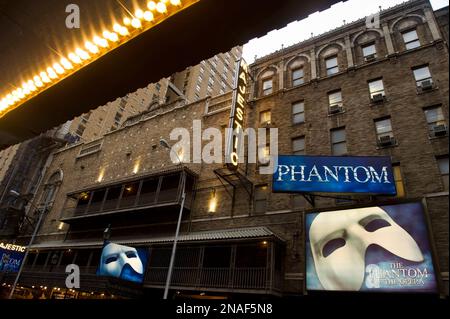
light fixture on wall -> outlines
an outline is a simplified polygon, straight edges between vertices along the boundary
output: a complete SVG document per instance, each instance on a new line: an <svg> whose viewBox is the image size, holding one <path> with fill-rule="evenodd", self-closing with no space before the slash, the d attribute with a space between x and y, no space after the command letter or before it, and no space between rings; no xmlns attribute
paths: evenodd
<svg viewBox="0 0 450 319"><path fill-rule="evenodd" d="M209 207L208 212L209 214L213 214L216 213L217 209L217 203L216 190L214 187L211 192L211 193L209 201Z"/></svg>

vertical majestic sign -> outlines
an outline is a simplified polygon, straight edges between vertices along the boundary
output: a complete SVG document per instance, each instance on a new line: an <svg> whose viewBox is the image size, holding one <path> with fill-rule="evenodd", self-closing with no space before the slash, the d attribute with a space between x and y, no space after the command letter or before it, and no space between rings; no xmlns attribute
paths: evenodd
<svg viewBox="0 0 450 319"><path fill-rule="evenodd" d="M235 88L233 96L231 113L230 116L230 122L226 158L226 162L229 169L233 170L237 170L240 160L243 155L244 133L244 123L247 104L246 100L247 86L247 80L249 76L249 71L248 66L243 59L242 59L237 62L237 74L235 84Z"/></svg>

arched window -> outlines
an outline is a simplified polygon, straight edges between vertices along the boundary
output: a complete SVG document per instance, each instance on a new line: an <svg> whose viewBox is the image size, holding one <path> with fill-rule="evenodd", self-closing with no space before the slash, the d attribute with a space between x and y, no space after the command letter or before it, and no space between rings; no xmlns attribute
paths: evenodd
<svg viewBox="0 0 450 319"><path fill-rule="evenodd" d="M295 87L303 84L309 81L310 75L310 65L307 56L297 56L288 62L286 68L286 74L287 78L285 78L285 82L289 88Z"/></svg>
<svg viewBox="0 0 450 319"><path fill-rule="evenodd" d="M258 76L258 88L257 92L259 97L267 96L275 92L278 88L277 73L277 69L274 67L269 67L261 72Z"/></svg>
<svg viewBox="0 0 450 319"><path fill-rule="evenodd" d="M338 73L346 69L348 65L346 55L343 49L343 45L338 43L333 43L321 49L318 54L320 71L320 76L325 77L333 75Z"/></svg>
<svg viewBox="0 0 450 319"><path fill-rule="evenodd" d="M380 30L367 30L356 35L353 41L354 52L356 64L359 65L376 61L377 59L385 57L387 54L387 48L383 37Z"/></svg>
<svg viewBox="0 0 450 319"><path fill-rule="evenodd" d="M429 43L432 39L431 34L425 22L426 21L424 17L420 15L408 15L408 16L400 18L393 22L392 27L392 32L394 36L397 51L402 51L411 50L419 47L426 43Z"/></svg>
<svg viewBox="0 0 450 319"><path fill-rule="evenodd" d="M58 190L62 182L63 178L63 172L60 170L56 171L58 172L53 173L47 181L47 182L44 186L44 188L40 202L40 205L48 205L46 206L52 205L56 196Z"/></svg>

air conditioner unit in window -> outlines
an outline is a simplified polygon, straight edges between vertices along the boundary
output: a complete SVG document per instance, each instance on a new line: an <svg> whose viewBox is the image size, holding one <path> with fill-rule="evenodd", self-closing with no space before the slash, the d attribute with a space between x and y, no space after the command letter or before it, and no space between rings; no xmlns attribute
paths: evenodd
<svg viewBox="0 0 450 319"><path fill-rule="evenodd" d="M371 100L372 100L373 103L379 103L384 101L384 96L381 92L380 94L373 95Z"/></svg>
<svg viewBox="0 0 450 319"><path fill-rule="evenodd" d="M433 84L431 80L425 80L420 83L420 87L422 90L423 91L431 90L433 88Z"/></svg>
<svg viewBox="0 0 450 319"><path fill-rule="evenodd" d="M372 55L365 56L365 62L371 62L376 60L376 54L370 54Z"/></svg>
<svg viewBox="0 0 450 319"><path fill-rule="evenodd" d="M379 144L381 147L385 147L395 145L396 141L395 138L388 135L384 136L379 137Z"/></svg>
<svg viewBox="0 0 450 319"><path fill-rule="evenodd" d="M439 125L437 125L433 127L432 132L433 136L436 137L443 136L447 135L447 126L443 124Z"/></svg>
<svg viewBox="0 0 450 319"><path fill-rule="evenodd" d="M342 106L338 104L334 104L336 105L331 105L329 111L330 114L337 114L342 112L343 110Z"/></svg>

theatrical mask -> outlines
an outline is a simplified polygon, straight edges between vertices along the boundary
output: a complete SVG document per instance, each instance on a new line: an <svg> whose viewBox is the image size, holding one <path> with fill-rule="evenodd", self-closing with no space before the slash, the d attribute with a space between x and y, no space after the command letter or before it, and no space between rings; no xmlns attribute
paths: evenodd
<svg viewBox="0 0 450 319"><path fill-rule="evenodd" d="M334 212L326 212L318 214L311 224L309 235L312 254L317 275L324 289L339 291L359 291L364 281L365 271L365 257L368 246L377 245L397 256L411 262L423 262L424 257L416 241L383 210L379 207L373 207Z"/></svg>
<svg viewBox="0 0 450 319"><path fill-rule="evenodd" d="M100 271L102 275L106 275L118 278L122 278L130 276L134 274L143 275L144 269L142 262L136 249L134 248L116 244L112 243L108 243L103 249L100 262L101 262Z"/></svg>

